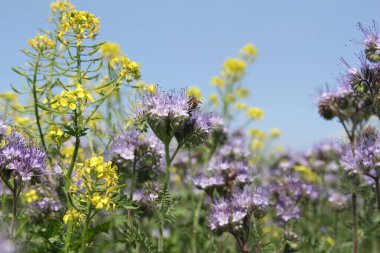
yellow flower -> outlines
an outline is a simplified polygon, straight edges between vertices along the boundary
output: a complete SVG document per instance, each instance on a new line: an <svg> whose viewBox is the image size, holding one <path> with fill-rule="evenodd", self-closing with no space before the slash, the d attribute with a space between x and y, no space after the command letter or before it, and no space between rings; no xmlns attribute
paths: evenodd
<svg viewBox="0 0 380 253"><path fill-rule="evenodd" d="M99 51L102 57L105 58L113 58L117 57L121 55L121 49L119 44L111 42L106 42L100 46Z"/></svg>
<svg viewBox="0 0 380 253"><path fill-rule="evenodd" d="M74 222L78 225L79 225L84 222L86 216L85 215L85 214L77 210L73 209L68 209L65 215L64 214L63 220L65 224L69 222Z"/></svg>
<svg viewBox="0 0 380 253"><path fill-rule="evenodd" d="M149 85L145 85L143 88L144 90L152 94L155 94L157 90L157 88L155 84L151 84Z"/></svg>
<svg viewBox="0 0 380 253"><path fill-rule="evenodd" d="M260 140L264 140L265 138L265 134L262 130L255 128L251 129L250 128L249 133L250 135L255 137L259 139Z"/></svg>
<svg viewBox="0 0 380 253"><path fill-rule="evenodd" d="M246 64L243 60L235 58L230 58L226 60L223 65L222 74L231 78L235 81L239 79L244 76L246 68Z"/></svg>
<svg viewBox="0 0 380 253"><path fill-rule="evenodd" d="M264 113L262 109L255 107L251 107L253 108L248 109L247 114L247 116L254 120L260 120L264 118Z"/></svg>
<svg viewBox="0 0 380 253"><path fill-rule="evenodd" d="M13 101L13 102L17 101L17 96L14 92L10 91L7 91L3 93L0 93L0 97L3 98L8 101Z"/></svg>
<svg viewBox="0 0 380 253"><path fill-rule="evenodd" d="M264 145L262 141L258 139L255 139L251 142L250 147L252 151L257 151L263 149Z"/></svg>
<svg viewBox="0 0 380 253"><path fill-rule="evenodd" d="M139 80L141 76L140 70L140 66L138 63L131 60L126 56L118 56L120 57L115 57L110 60L109 64L111 68L115 70L119 70L119 76L120 82L123 78L124 79L128 82L130 82L134 80Z"/></svg>
<svg viewBox="0 0 380 253"><path fill-rule="evenodd" d="M202 94L200 89L196 86L190 86L187 90L186 95L189 97L193 97L200 100L201 98L202 100Z"/></svg>
<svg viewBox="0 0 380 253"><path fill-rule="evenodd" d="M269 134L271 138L277 138L281 137L281 130L278 128L272 128L271 130L270 128Z"/></svg>
<svg viewBox="0 0 380 253"><path fill-rule="evenodd" d="M91 199L91 203L95 208L96 209L101 209L105 208L107 211L110 207L111 201L109 197L105 196L100 196L98 192L96 192Z"/></svg>
<svg viewBox="0 0 380 253"><path fill-rule="evenodd" d="M220 77L216 76L213 76L210 82L213 85L215 85L219 87L224 87L225 85L225 80Z"/></svg>
<svg viewBox="0 0 380 253"><path fill-rule="evenodd" d="M258 49L252 44L247 44L240 50L241 54L242 54L249 57L256 57L258 53Z"/></svg>
<svg viewBox="0 0 380 253"><path fill-rule="evenodd" d="M214 93L210 95L209 98L209 99L211 103L214 107L217 107L219 103L218 100L218 95Z"/></svg>
<svg viewBox="0 0 380 253"><path fill-rule="evenodd" d="M52 125L49 127L49 131L47 135L47 138L55 143L61 143L67 140L68 136L66 136L62 129L58 128L56 125Z"/></svg>
<svg viewBox="0 0 380 253"><path fill-rule="evenodd" d="M238 110L246 110L248 107L249 106L245 103L237 102L235 104L235 108Z"/></svg>
<svg viewBox="0 0 380 253"><path fill-rule="evenodd" d="M236 89L235 92L236 96L240 98L245 98L249 96L249 90L243 87L240 87Z"/></svg>
<svg viewBox="0 0 380 253"><path fill-rule="evenodd" d="M90 92L83 88L81 84L77 84L75 90L64 90L60 95L55 97L53 100L54 101L51 105L53 109L69 109L73 110L73 111L77 109L79 104L80 109L82 110L84 106L88 106L89 104L94 102L94 100Z"/></svg>
<svg viewBox="0 0 380 253"><path fill-rule="evenodd" d="M309 168L305 166L301 165L296 165L295 167L294 165L294 170L300 173L304 179L305 181L310 182L318 182L320 181L320 177L314 172Z"/></svg>
<svg viewBox="0 0 380 253"><path fill-rule="evenodd" d="M94 39L97 34L100 25L99 18L95 18L94 15L88 12L75 10L68 11L70 12L65 12L62 16L61 24L58 30L59 31L58 36L63 43L67 45L67 41L62 37L71 31L77 40L77 46L81 46L81 40L89 38Z"/></svg>
<svg viewBox="0 0 380 253"><path fill-rule="evenodd" d="M31 203L37 200L39 197L36 190L34 189L27 191L24 196L25 200L27 203Z"/></svg>
<svg viewBox="0 0 380 253"><path fill-rule="evenodd" d="M20 117L16 115L15 118L15 123L18 125L24 126L30 123L30 118L28 117Z"/></svg>
<svg viewBox="0 0 380 253"><path fill-rule="evenodd" d="M75 9L75 6L71 4L68 0L64 0L66 1L60 1L54 2L50 4L50 8L53 13L59 12L63 12L68 11Z"/></svg>
<svg viewBox="0 0 380 253"><path fill-rule="evenodd" d="M43 52L41 51L51 50L55 49L55 43L53 40L49 38L45 35L36 35L35 38L31 39L28 40L28 44L33 48L38 51Z"/></svg>

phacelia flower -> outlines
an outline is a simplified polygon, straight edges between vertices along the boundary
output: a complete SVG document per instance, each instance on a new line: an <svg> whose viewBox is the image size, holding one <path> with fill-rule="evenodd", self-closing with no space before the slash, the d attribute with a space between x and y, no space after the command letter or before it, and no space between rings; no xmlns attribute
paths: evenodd
<svg viewBox="0 0 380 253"><path fill-rule="evenodd" d="M205 113L199 110L197 101L191 101L186 95L186 90L176 91L175 89L168 92L158 91L154 94L146 93L141 96L141 100L136 106L137 108L135 112L136 116L136 123L138 128L145 130L149 126L157 137L164 143L169 143L172 138L176 137L178 142L183 144L186 143L197 145L202 142L209 134L213 126L214 118L211 114Z"/></svg>
<svg viewBox="0 0 380 253"><path fill-rule="evenodd" d="M378 30L377 24L374 22L372 27L366 27L368 28L363 27L361 23L359 23L359 27L363 34L363 44L366 46L365 51L366 56L369 61L374 62L379 62L380 60L380 36Z"/></svg>
<svg viewBox="0 0 380 253"><path fill-rule="evenodd" d="M135 170L141 170L149 168L156 168L160 166L164 153L164 149L162 143L155 137L150 135L146 135L134 130L129 130L131 131L124 132L114 141L110 148L108 155L116 165L120 168L126 169L133 164L135 164Z"/></svg>
<svg viewBox="0 0 380 253"><path fill-rule="evenodd" d="M16 179L23 181L27 181L36 180L42 175L48 174L48 171L46 167L46 156L45 152L37 148L32 145L30 140L28 140L23 137L17 132L13 131L10 136L5 137L5 143L0 149L0 172L4 177L8 179L12 176Z"/></svg>

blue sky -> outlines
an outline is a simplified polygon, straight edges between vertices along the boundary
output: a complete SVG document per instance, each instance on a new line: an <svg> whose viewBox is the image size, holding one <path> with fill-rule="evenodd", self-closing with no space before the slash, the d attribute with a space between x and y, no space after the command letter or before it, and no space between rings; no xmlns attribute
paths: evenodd
<svg viewBox="0 0 380 253"><path fill-rule="evenodd" d="M214 90L209 84L210 77L219 72L222 63L227 57L236 55L239 48L249 41L259 47L259 59L250 69L244 84L253 92L248 103L265 109L265 120L255 125L264 129L279 127L283 132L281 144L299 149L304 148L324 138L341 135L341 129L337 122L326 122L320 118L313 102L313 95L318 87L328 84L333 85L342 68L339 64L339 58L343 57L350 63L356 62L355 52L359 52L361 35L357 28L357 21L370 26L373 20L379 21L380 0L370 0L268 1L218 1L214 0L170 1L124 1L120 0L96 1L72 1L80 9L92 12L101 18L101 39L120 43L124 52L142 65L143 80L147 82L157 83L166 88L189 86L193 84L200 86L207 95ZM22 80L10 70L10 66L22 65L25 59L19 49L25 47L27 39L34 36L40 28L48 27L47 19L50 1L41 0L35 1L3 1L0 13L0 91L7 90L10 83L17 85Z"/></svg>

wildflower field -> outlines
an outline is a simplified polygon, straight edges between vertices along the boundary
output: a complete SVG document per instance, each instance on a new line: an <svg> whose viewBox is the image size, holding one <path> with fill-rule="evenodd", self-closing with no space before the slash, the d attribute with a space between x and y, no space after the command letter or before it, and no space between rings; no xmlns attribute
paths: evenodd
<svg viewBox="0 0 380 253"><path fill-rule="evenodd" d="M47 15L51 30L40 30L26 42L19 66L11 68L23 83L9 85L8 90L0 95L0 253L97 252L121 253L170 252L189 253L222 252L289 253L293 252L318 253L380 253L380 135L379 131L380 107L380 37L376 23L359 25L361 52L356 63L342 59L343 72L336 87L323 88L316 96L315 112L320 114L320 120L340 122L343 136L334 140L326 140L305 150L296 151L277 148L275 144L282 135L277 127L265 132L254 125L264 119L264 110L247 102L251 91L244 83L245 76L258 57L258 49L252 44L247 44L222 63L220 72L211 78L210 84L214 92L205 98L200 88L192 85L169 89L163 84L146 83L142 81L144 63L129 58L117 43L98 40L101 24L99 17L84 10L79 10L67 0L52 2Z"/></svg>

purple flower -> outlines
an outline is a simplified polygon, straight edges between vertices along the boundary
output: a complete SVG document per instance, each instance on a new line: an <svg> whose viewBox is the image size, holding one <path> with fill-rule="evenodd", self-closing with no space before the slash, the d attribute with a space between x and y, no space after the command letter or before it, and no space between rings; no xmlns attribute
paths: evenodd
<svg viewBox="0 0 380 253"><path fill-rule="evenodd" d="M16 252L16 248L13 243L9 240L8 240L5 238L0 234L0 248L2 253L14 253Z"/></svg>
<svg viewBox="0 0 380 253"><path fill-rule="evenodd" d="M249 225L249 221L252 214L254 213L256 218L262 218L266 211L269 202L267 196L262 191L258 191L257 190L255 194L249 187L246 187L242 190L238 190L233 193L229 198L222 199L215 204L209 216L210 227L212 231L216 231L221 232L225 231L232 232L241 229L247 229Z"/></svg>
<svg viewBox="0 0 380 253"><path fill-rule="evenodd" d="M0 148L0 172L6 174L8 179L11 173L16 179L24 181L29 181L33 179L31 178L37 179L39 176L48 174L45 162L46 156L45 152L37 148L32 145L17 132L12 132L12 134L5 139L5 145Z"/></svg>
<svg viewBox="0 0 380 253"><path fill-rule="evenodd" d="M119 168L126 168L130 166L133 162L137 169L154 168L158 167L162 162L162 158L164 155L164 151L162 143L155 137L150 135L146 135L134 130L129 130L131 131L124 132L115 140L107 153L109 160L113 160Z"/></svg>
<svg viewBox="0 0 380 253"><path fill-rule="evenodd" d="M347 196L340 193L334 191L330 191L328 199L329 205L330 203L331 208L339 212L340 211L341 211L348 207L348 198Z"/></svg>

